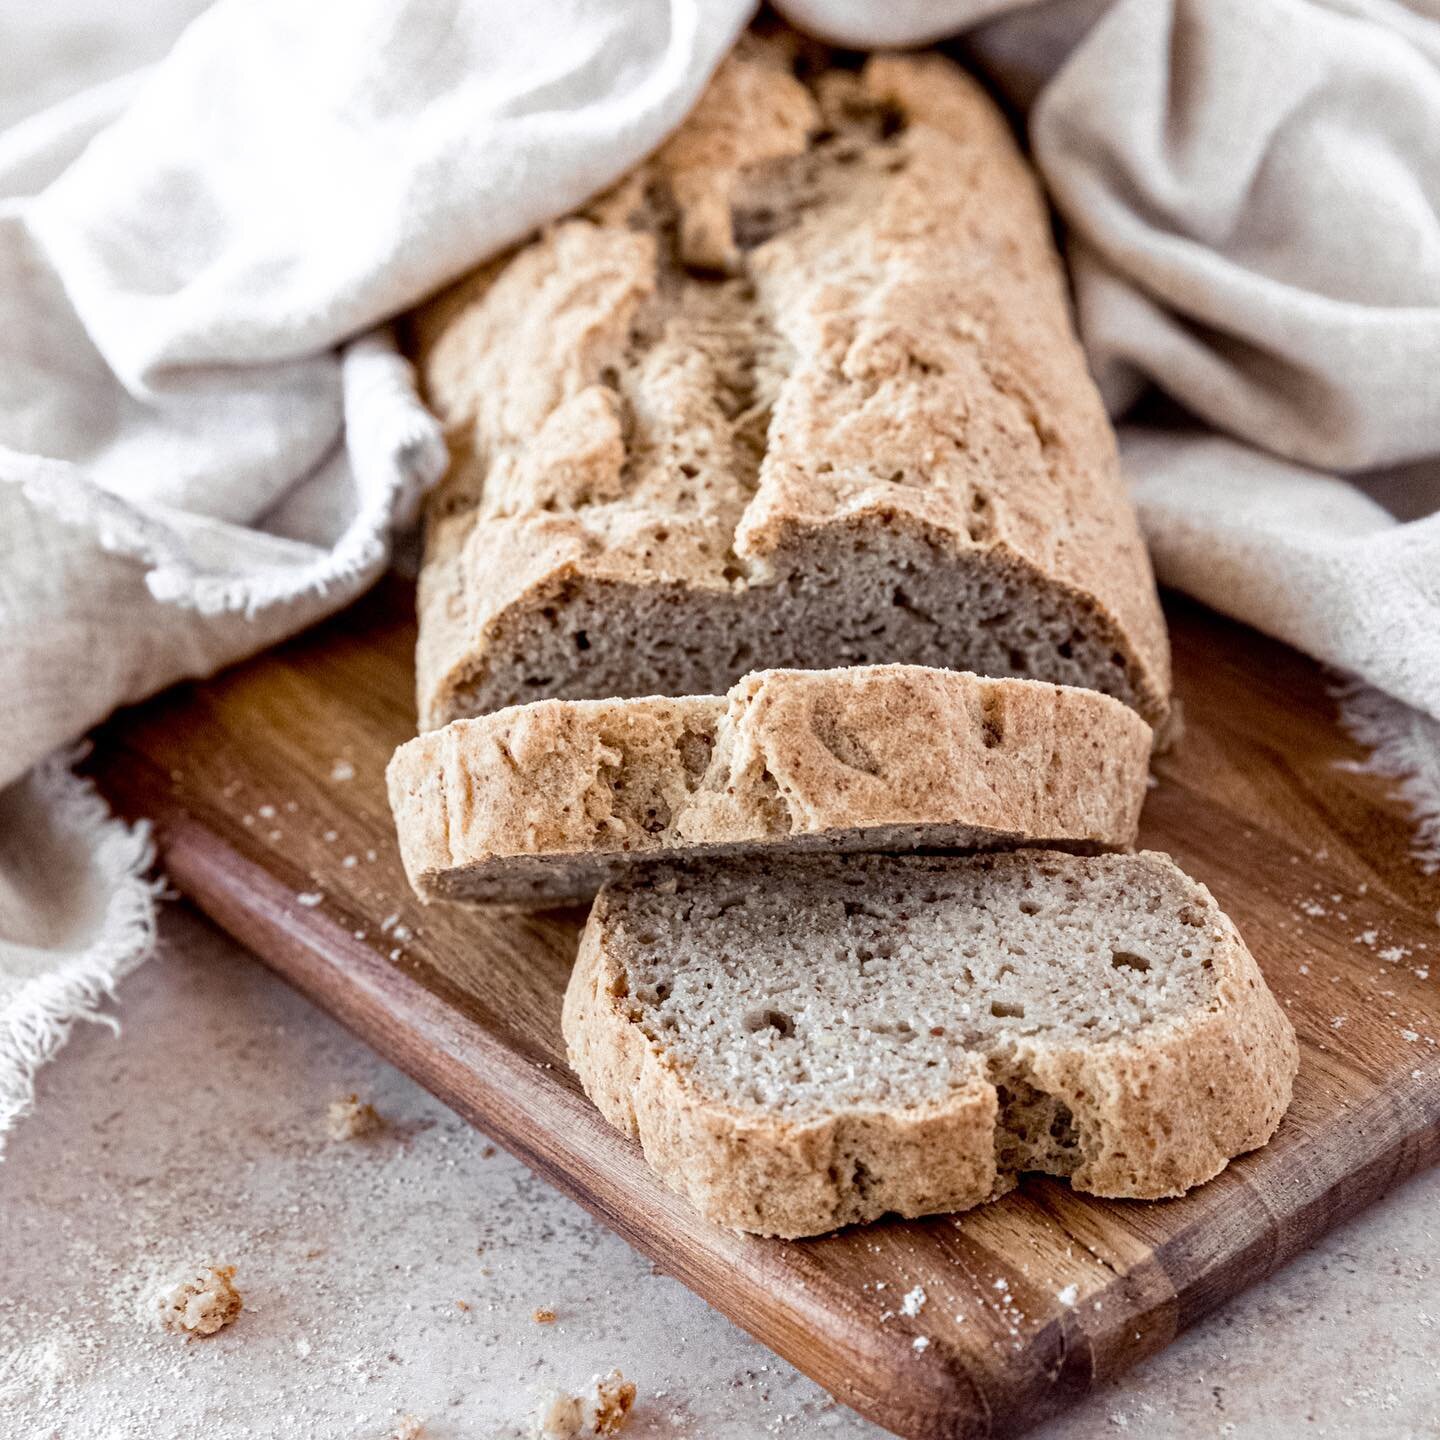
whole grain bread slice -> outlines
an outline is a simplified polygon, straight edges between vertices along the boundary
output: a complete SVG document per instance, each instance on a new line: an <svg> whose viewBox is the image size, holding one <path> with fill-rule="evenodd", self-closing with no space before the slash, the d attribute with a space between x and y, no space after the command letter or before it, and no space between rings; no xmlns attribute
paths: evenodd
<svg viewBox="0 0 1440 1440"><path fill-rule="evenodd" d="M1118 472L1115 440L1070 324L1066 288L1042 194L997 109L974 81L941 56L879 56L857 71L783 33L744 37L680 131L624 181L532 242L492 262L422 310L413 329L428 398L447 425L454 463L431 503L419 596L418 701L422 729L534 699L721 693L748 671L899 661L1075 684L1117 696L1158 726L1168 709L1168 648L1148 557Z"/></svg>
<svg viewBox="0 0 1440 1440"><path fill-rule="evenodd" d="M850 856L651 867L601 891L588 923L565 1001L564 1028L571 1064L606 1119L639 1140L653 1169L710 1220L738 1229L793 1238L896 1212L906 1217L967 1208L1004 1193L1023 1171L1045 1171L1097 1196L1152 1198L1179 1195L1270 1138L1289 1104L1298 1055L1293 1031L1234 927L1204 888L1156 852L1088 857L1025 850L967 857Z"/></svg>
<svg viewBox="0 0 1440 1440"><path fill-rule="evenodd" d="M911 666L889 665L820 672L768 671L748 676L724 696L535 702L431 731L399 747L388 769L390 797L406 872L420 897L533 906L587 898L607 879L640 860L764 850L967 850L1039 843L1086 851L1132 845L1147 784L1151 728L1123 703L1093 691Z"/></svg>

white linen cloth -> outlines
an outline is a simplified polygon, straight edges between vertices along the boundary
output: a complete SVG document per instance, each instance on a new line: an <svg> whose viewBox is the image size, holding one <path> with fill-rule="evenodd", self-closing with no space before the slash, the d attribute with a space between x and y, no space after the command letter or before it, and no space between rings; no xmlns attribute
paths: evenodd
<svg viewBox="0 0 1440 1440"><path fill-rule="evenodd" d="M27 1105L33 1069L148 949L154 929L145 837L117 825L68 773L62 750L115 707L260 649L349 600L387 564L389 533L443 466L443 445L382 327L389 317L616 177L674 128L749 15L747 0L537 0L524 7L492 0L220 0L154 70L74 100L0 138L0 788L0 1016L0 1132ZM1189 429L1122 433L1123 453L1162 578L1371 682L1354 705L1381 766L1405 775L1436 861L1440 727L1440 470L1353 483L1322 475L1440 457L1440 4L1435 0L912 0L789 0L796 23L850 44L908 44L963 31L977 61L1028 113L1035 156L1067 227L1080 327L1104 394L1118 414L1153 384L1196 417Z"/></svg>

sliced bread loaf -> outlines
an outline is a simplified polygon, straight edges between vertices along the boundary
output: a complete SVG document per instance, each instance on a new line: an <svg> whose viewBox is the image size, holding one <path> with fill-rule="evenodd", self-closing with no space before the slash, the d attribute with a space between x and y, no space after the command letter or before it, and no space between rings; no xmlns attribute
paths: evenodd
<svg viewBox="0 0 1440 1440"><path fill-rule="evenodd" d="M452 471L431 502L419 598L418 697L422 729L538 698L719 694L748 671L901 661L1080 685L1117 696L1157 725L1168 710L1168 647L1148 559L1117 468L1114 437L1074 335L1044 200L1001 115L977 84L941 56L882 56L856 71L780 35L744 38L686 123L648 162L585 209L441 295L418 316L414 332L427 394L451 435Z"/></svg>
<svg viewBox="0 0 1440 1440"><path fill-rule="evenodd" d="M1135 712L1107 695L1035 681L985 679L959 672L891 665L819 672L769 671L748 676L725 696L536 702L431 731L399 747L388 769L390 797L407 874L420 897L534 905L584 898L629 864L668 852L703 855L759 848L852 850L979 849L1030 843L1090 851L1132 845L1147 784L1151 729Z"/></svg>
<svg viewBox="0 0 1440 1440"><path fill-rule="evenodd" d="M1288 1105L1298 1057L1293 1031L1240 937L1206 890L1158 853L1080 857L1036 850L968 857L831 857L651 868L603 890L595 903L565 1001L564 1026L571 1063L606 1119L640 1140L651 1166L711 1220L740 1229L793 1238L896 1212L908 1216L967 1208L1005 1192L1025 1170L1065 1176L1076 1189L1110 1197L1176 1196L1271 1137Z"/></svg>

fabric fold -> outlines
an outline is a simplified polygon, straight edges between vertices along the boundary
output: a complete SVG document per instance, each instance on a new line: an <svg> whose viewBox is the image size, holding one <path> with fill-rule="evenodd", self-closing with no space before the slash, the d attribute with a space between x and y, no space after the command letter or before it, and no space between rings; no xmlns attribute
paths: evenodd
<svg viewBox="0 0 1440 1440"><path fill-rule="evenodd" d="M149 955L155 943L157 884L146 878L155 854L146 825L127 826L113 817L90 785L70 772L75 753L62 753L42 763L0 795L0 1155L5 1133L33 1104L35 1071L61 1047L77 1020L115 1024L100 1008L119 982Z"/></svg>
<svg viewBox="0 0 1440 1440"><path fill-rule="evenodd" d="M1330 4L1304 0L1118 0L1081 39L1039 98L1030 120L1031 142L1053 198L1071 231L1080 324L1093 366L1112 407L1129 402L1142 382L1158 387L1210 425L1288 460L1339 471L1395 464L1440 453L1440 414L1420 376L1440 357L1440 24L1412 15L1396 26L1404 7L1364 0Z"/></svg>

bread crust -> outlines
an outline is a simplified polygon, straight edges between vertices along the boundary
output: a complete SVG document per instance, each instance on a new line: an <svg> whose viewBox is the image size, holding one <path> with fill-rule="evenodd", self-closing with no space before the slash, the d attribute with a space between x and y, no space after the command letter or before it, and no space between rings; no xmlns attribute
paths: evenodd
<svg viewBox="0 0 1440 1440"><path fill-rule="evenodd" d="M893 1212L908 1217L968 1208L1006 1192L1017 1178L997 1167L999 1106L993 1076L979 1055L943 1100L909 1107L845 1109L801 1122L757 1107L743 1108L707 1093L641 1027L627 1005L628 983L623 955L612 943L624 886L601 891L587 925L565 1000L563 1022L570 1063L606 1120L640 1142L647 1161L667 1185L686 1196L706 1218L731 1228L795 1239ZM1176 1196L1218 1174L1232 1158L1267 1143L1289 1106L1299 1056L1294 1032L1238 933L1203 886L1184 877L1191 890L1196 925L1215 927L1214 990L1209 1007L1148 1028L1139 1039L1057 1047L1020 1043L1005 1059L1005 1072L1064 1102L1079 1132L1081 1161L1068 1178L1075 1189L1112 1198L1157 1199ZM952 863L1023 866L1028 852ZM1143 851L1126 859L1178 870L1168 856Z"/></svg>
<svg viewBox="0 0 1440 1440"><path fill-rule="evenodd" d="M564 697L722 690L753 665L818 667L874 658L966 667L1029 674L1108 690L1158 724L1168 710L1169 653L1149 563L1119 475L1114 438L1069 322L1065 285L1041 192L993 104L970 78L940 56L877 56L858 74L838 66L797 81L785 39L747 40L723 65L694 114L659 152L605 196L432 303L416 322L426 392L450 431L454 465L432 504L420 593L419 712L424 729L544 693ZM664 646L672 629L694 634L696 654L679 660ZM947 582L920 604L909 591L937 570ZM729 637L754 630L749 658L730 653ZM1046 609L1039 639L1031 609Z"/></svg>
<svg viewBox="0 0 1440 1440"><path fill-rule="evenodd" d="M392 758L387 778L406 874L420 897L531 905L587 898L607 878L638 860L778 847L975 849L1041 843L1088 851L1132 845L1147 785L1151 731L1135 712L1109 696L1035 681L1003 680L914 666L884 665L823 672L767 671L747 676L725 696L537 703L450 725L407 742Z"/></svg>

